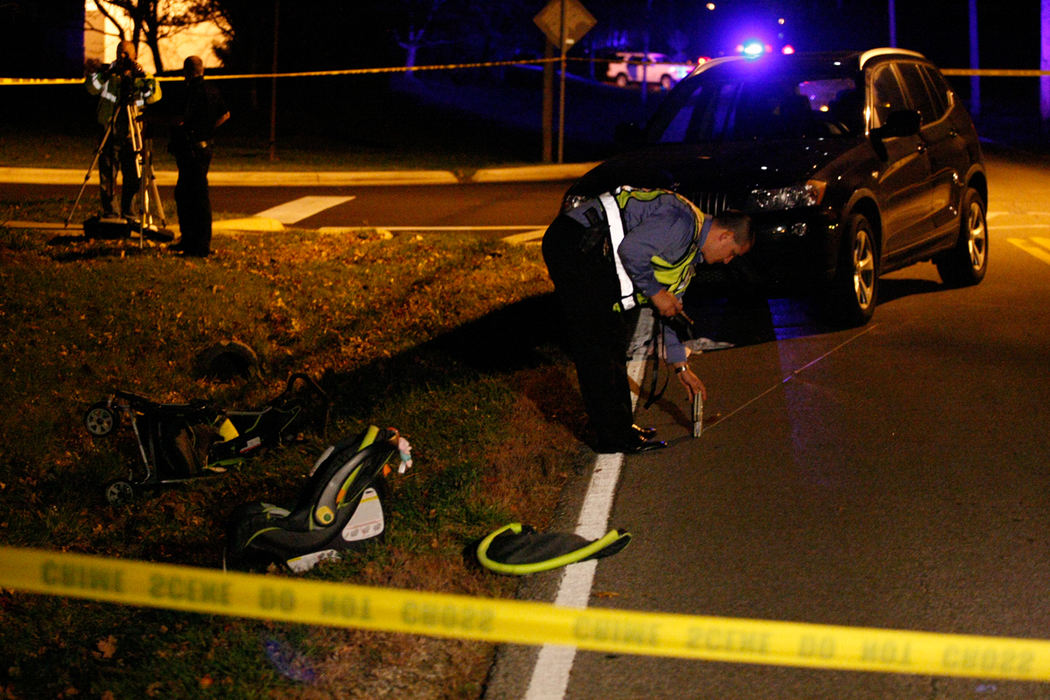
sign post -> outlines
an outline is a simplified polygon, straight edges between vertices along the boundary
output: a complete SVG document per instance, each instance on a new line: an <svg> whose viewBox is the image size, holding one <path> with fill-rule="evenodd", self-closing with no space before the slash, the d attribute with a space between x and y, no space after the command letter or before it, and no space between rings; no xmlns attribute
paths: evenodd
<svg viewBox="0 0 1050 700"><path fill-rule="evenodd" d="M595 19L578 0L551 0L534 18L534 22L544 33L551 44L559 48L560 56L560 74L559 121L558 154L557 162L561 163L564 159L564 125L565 103L566 59L567 50L586 34L596 23ZM546 146L550 140L545 131L544 137L545 147L544 159L550 161L550 154ZM544 105L550 103L545 93ZM544 118L545 129L548 122L545 113ZM545 91L550 89L545 79Z"/></svg>

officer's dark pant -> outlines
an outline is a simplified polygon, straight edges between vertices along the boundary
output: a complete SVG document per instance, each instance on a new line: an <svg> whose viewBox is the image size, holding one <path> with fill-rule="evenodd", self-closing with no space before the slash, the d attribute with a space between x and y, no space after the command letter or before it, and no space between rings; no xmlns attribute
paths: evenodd
<svg viewBox="0 0 1050 700"><path fill-rule="evenodd" d="M125 215L134 214L134 201L139 192L140 182L136 161L136 155L129 135L117 136L118 132L128 130L125 123L121 128L116 124L101 148L98 162L100 189L100 202L103 216L110 216L117 213L115 206L116 180L116 173L119 165L122 177L120 214Z"/></svg>
<svg viewBox="0 0 1050 700"><path fill-rule="evenodd" d="M210 252L210 243L212 236L212 216L207 175L212 155L210 148L202 148L195 146L188 146L175 152L178 178L174 193L181 236L180 245L187 254L206 255Z"/></svg>
<svg viewBox="0 0 1050 700"><path fill-rule="evenodd" d="M550 225L543 238L542 251L562 312L568 348L577 370L583 400L599 446L622 444L631 438L632 410L626 360L631 322L637 319L637 313L621 313L613 310L613 305L619 297L619 284L607 243L608 235L606 231L595 246L595 234L569 217L560 216Z"/></svg>

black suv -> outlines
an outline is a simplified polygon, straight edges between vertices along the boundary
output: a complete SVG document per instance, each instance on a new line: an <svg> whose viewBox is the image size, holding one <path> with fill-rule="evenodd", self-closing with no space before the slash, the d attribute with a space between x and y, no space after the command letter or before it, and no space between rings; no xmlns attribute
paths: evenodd
<svg viewBox="0 0 1050 700"><path fill-rule="evenodd" d="M968 112L940 72L921 54L899 49L876 49L868 51L718 59L705 63L674 88L650 122L637 149L606 161L577 181L565 195L566 208L583 198L624 185L676 189L710 214L732 207L751 214L758 238L736 276L761 282L769 293L803 283L818 290L840 321L857 325L869 321L877 303L879 275L923 260L933 260L945 284L956 286L976 284L984 277L987 263L987 182L977 134Z"/></svg>

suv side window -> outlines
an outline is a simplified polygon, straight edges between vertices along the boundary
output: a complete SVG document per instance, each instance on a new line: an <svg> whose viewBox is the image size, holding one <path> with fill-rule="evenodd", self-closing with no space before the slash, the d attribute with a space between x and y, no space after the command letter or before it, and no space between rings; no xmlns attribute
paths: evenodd
<svg viewBox="0 0 1050 700"><path fill-rule="evenodd" d="M877 128L883 126L891 112L910 109L904 93L890 64L876 68L873 74L871 87L872 103L872 128Z"/></svg>
<svg viewBox="0 0 1050 700"><path fill-rule="evenodd" d="M940 104L943 113L946 113L951 107L954 101L952 89L942 74L937 70L928 66L920 66L920 69L927 82L928 87L932 96L936 102Z"/></svg>
<svg viewBox="0 0 1050 700"><path fill-rule="evenodd" d="M944 116L945 111L940 102L928 89L927 83L920 71L920 66L915 63L898 63L898 69L902 76L904 83L921 117L922 124L931 124Z"/></svg>
<svg viewBox="0 0 1050 700"><path fill-rule="evenodd" d="M712 94L718 90L718 86L711 86L698 80L693 80L685 84L674 93L673 108L664 114L671 114L671 120L664 125L654 120L650 126L650 135L658 135L656 141L660 143L693 143L711 138L712 125L711 117L708 113L712 99ZM720 134L721 124L725 117L724 113L714 127Z"/></svg>

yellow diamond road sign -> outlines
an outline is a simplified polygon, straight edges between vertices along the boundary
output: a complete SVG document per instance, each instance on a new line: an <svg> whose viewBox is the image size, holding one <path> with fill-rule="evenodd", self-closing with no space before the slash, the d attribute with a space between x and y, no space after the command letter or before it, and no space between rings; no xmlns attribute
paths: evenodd
<svg viewBox="0 0 1050 700"><path fill-rule="evenodd" d="M551 0L534 18L535 24L542 30L553 45L558 46L561 38L561 28L562 6L564 2L565 29L564 33L566 48L572 45L581 38L596 24L596 20L578 0Z"/></svg>

